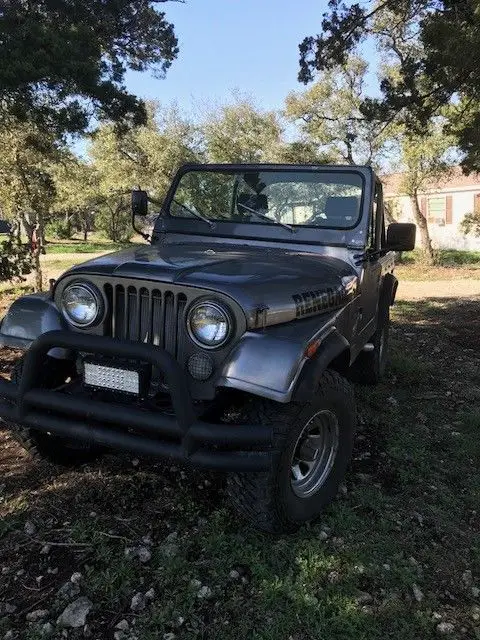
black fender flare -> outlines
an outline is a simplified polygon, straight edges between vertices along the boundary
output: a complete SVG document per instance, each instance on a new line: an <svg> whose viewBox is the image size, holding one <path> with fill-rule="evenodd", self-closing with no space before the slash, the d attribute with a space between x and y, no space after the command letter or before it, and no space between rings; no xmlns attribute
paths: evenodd
<svg viewBox="0 0 480 640"><path fill-rule="evenodd" d="M297 380L292 399L298 402L309 402L314 394L316 389L316 385L323 372L335 361L341 364L341 368L347 369L350 364L350 346L348 340L334 327L322 341L314 357L310 359L305 363Z"/></svg>
<svg viewBox="0 0 480 640"><path fill-rule="evenodd" d="M62 330L66 331L70 329L67 322L52 300L49 294L37 294L22 296L13 302L0 324L0 347L7 347L27 351L35 339L52 330ZM67 359L70 355L66 349L54 348L48 355L60 359Z"/></svg>
<svg viewBox="0 0 480 640"><path fill-rule="evenodd" d="M390 306L393 306L395 299L398 286L398 279L391 273L387 273L384 277L380 293L378 307L378 327L380 327L384 324L388 317Z"/></svg>

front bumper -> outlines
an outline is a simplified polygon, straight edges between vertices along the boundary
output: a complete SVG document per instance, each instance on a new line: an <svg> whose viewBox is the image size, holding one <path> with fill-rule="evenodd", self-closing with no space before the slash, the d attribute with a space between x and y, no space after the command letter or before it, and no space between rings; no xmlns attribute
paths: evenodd
<svg viewBox="0 0 480 640"><path fill-rule="evenodd" d="M140 455L154 456L188 463L196 467L218 470L242 472L267 470L271 463L272 428L260 425L213 424L201 421L196 418L185 375L178 362L165 350L151 345L65 331L52 331L42 335L32 343L25 356L22 379L17 384L0 379L0 418L9 423L114 449L120 449ZM47 354L54 348L140 361L156 367L163 375L171 395L173 415L97 400L86 400L81 396L41 388L42 368Z"/></svg>

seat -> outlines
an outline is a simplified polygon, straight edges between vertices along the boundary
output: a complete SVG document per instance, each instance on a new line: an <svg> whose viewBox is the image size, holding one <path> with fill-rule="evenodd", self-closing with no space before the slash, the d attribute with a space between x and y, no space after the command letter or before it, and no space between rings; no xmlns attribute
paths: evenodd
<svg viewBox="0 0 480 640"><path fill-rule="evenodd" d="M328 226L333 226L343 228L352 226L356 221L358 217L359 207L359 199L355 196L331 196L326 199L325 208L326 222Z"/></svg>

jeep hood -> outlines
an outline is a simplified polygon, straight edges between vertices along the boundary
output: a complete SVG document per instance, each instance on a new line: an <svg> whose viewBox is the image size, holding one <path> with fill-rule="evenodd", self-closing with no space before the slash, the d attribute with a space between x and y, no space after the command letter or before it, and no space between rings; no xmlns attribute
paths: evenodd
<svg viewBox="0 0 480 640"><path fill-rule="evenodd" d="M108 281L108 277L155 281L180 286L202 288L220 292L235 299L243 307L250 328L281 323L326 312L342 306L355 294L358 279L355 271L351 265L337 258L302 251L241 245L177 244L138 246L100 257L72 268L64 276L76 275L88 278L88 275L102 275Z"/></svg>

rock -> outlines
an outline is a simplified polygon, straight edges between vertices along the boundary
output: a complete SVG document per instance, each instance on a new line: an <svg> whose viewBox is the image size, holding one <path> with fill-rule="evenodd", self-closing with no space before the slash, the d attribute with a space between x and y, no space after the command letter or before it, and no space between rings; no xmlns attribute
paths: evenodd
<svg viewBox="0 0 480 640"><path fill-rule="evenodd" d="M9 603L7 602L0 602L0 616L4 615L13 614L17 610L17 606Z"/></svg>
<svg viewBox="0 0 480 640"><path fill-rule="evenodd" d="M436 629L438 634L443 635L448 635L453 633L455 629L455 626L451 623L446 622L442 622L437 625Z"/></svg>
<svg viewBox="0 0 480 640"><path fill-rule="evenodd" d="M37 529L35 525L32 521L28 520L25 524L24 527L24 533L29 536L33 536L36 533Z"/></svg>
<svg viewBox="0 0 480 640"><path fill-rule="evenodd" d="M57 592L57 596L61 599L68 600L74 598L79 595L80 591L80 587L79 587L78 583L74 583L68 580Z"/></svg>
<svg viewBox="0 0 480 640"><path fill-rule="evenodd" d="M337 584L340 582L341 578L340 573L337 571L330 571L327 577L329 583L333 584Z"/></svg>
<svg viewBox="0 0 480 640"><path fill-rule="evenodd" d="M49 636L53 634L54 632L54 626L49 622L46 623L41 626L41 634L44 636Z"/></svg>
<svg viewBox="0 0 480 640"><path fill-rule="evenodd" d="M473 577L472 572L471 570L467 570L463 572L462 576L462 580L465 586L468 587L472 587L473 583Z"/></svg>
<svg viewBox="0 0 480 640"><path fill-rule="evenodd" d="M165 543L167 544L163 544L160 548L161 553L167 558L171 558L175 557L178 553L178 545L174 543Z"/></svg>
<svg viewBox="0 0 480 640"><path fill-rule="evenodd" d="M86 618L93 606L92 602L87 597L82 596L71 603L66 607L57 620L57 626L65 628L78 628L83 627L86 623Z"/></svg>
<svg viewBox="0 0 480 640"><path fill-rule="evenodd" d="M155 596L155 592L154 588L150 588L145 594L145 598L148 600L154 600Z"/></svg>
<svg viewBox="0 0 480 640"><path fill-rule="evenodd" d="M196 589L198 589L202 586L200 581L196 579L192 579L190 582L190 586Z"/></svg>
<svg viewBox="0 0 480 640"><path fill-rule="evenodd" d="M132 462L132 466L137 467L140 463L139 459L135 458L133 460L132 458L131 464Z"/></svg>
<svg viewBox="0 0 480 640"><path fill-rule="evenodd" d="M122 619L115 627L115 629L122 631L127 631L129 628L129 624L127 620L126 619Z"/></svg>
<svg viewBox="0 0 480 640"><path fill-rule="evenodd" d="M49 612L50 611L46 610L45 610L40 609L29 612L26 616L26 620L29 622L39 622L41 621L48 616Z"/></svg>
<svg viewBox="0 0 480 640"><path fill-rule="evenodd" d="M114 640L125 640L127 639L127 635L125 631L121 630L116 630L114 633L114 637L113 635Z"/></svg>
<svg viewBox="0 0 480 640"><path fill-rule="evenodd" d="M125 548L124 554L126 558L130 560L133 559L138 559L142 563L146 563L150 561L152 556L150 549L146 546L139 546L135 547L129 547Z"/></svg>
<svg viewBox="0 0 480 640"><path fill-rule="evenodd" d="M137 592L132 598L130 608L132 611L136 612L144 610L146 606L145 596L140 592Z"/></svg>
<svg viewBox="0 0 480 640"><path fill-rule="evenodd" d="M58 567L54 567L56 568L47 568L47 573L52 575L56 575L58 572Z"/></svg>
<svg viewBox="0 0 480 640"><path fill-rule="evenodd" d="M324 541L328 540L329 536L329 535L325 530L321 530L318 537L320 541Z"/></svg>
<svg viewBox="0 0 480 640"><path fill-rule="evenodd" d="M472 586L471 590L473 598L479 598L480 594L480 590L478 587Z"/></svg>
<svg viewBox="0 0 480 640"><path fill-rule="evenodd" d="M200 599L207 599L213 596L212 591L208 586L202 586L199 590L196 596Z"/></svg>
<svg viewBox="0 0 480 640"><path fill-rule="evenodd" d="M370 604L373 602L373 597L370 593L360 591L355 598L356 603L360 606L362 606Z"/></svg>
<svg viewBox="0 0 480 640"><path fill-rule="evenodd" d="M387 403L391 405L393 407L397 407L398 405L398 400L393 396L391 396L387 398Z"/></svg>
<svg viewBox="0 0 480 640"><path fill-rule="evenodd" d="M414 583L412 586L412 589L415 600L419 603L423 601L424 597L423 593L417 584Z"/></svg>
<svg viewBox="0 0 480 640"><path fill-rule="evenodd" d="M238 580L240 577L240 573L236 570L234 569L230 571L229 575L230 579L234 580Z"/></svg>
<svg viewBox="0 0 480 640"><path fill-rule="evenodd" d="M85 624L83 628L83 637L86 638L91 638L93 635L93 633L89 625L87 624Z"/></svg>
<svg viewBox="0 0 480 640"><path fill-rule="evenodd" d="M387 563L385 563L382 565L384 570L386 571L390 571L391 569L391 565Z"/></svg>
<svg viewBox="0 0 480 640"><path fill-rule="evenodd" d="M170 632L169 633L165 633L163 636L163 640L174 640L176 637L174 633Z"/></svg>
<svg viewBox="0 0 480 640"><path fill-rule="evenodd" d="M82 579L82 575L80 572L76 572L72 574L70 578L70 582L77 585L80 584L80 583Z"/></svg>
<svg viewBox="0 0 480 640"><path fill-rule="evenodd" d="M14 637L14 632L11 630L9 630L4 634L3 639L6 640L13 640L15 636Z"/></svg>
<svg viewBox="0 0 480 640"><path fill-rule="evenodd" d="M51 550L51 546L49 544L45 544L40 551L40 554L43 555L47 555L49 554Z"/></svg>

